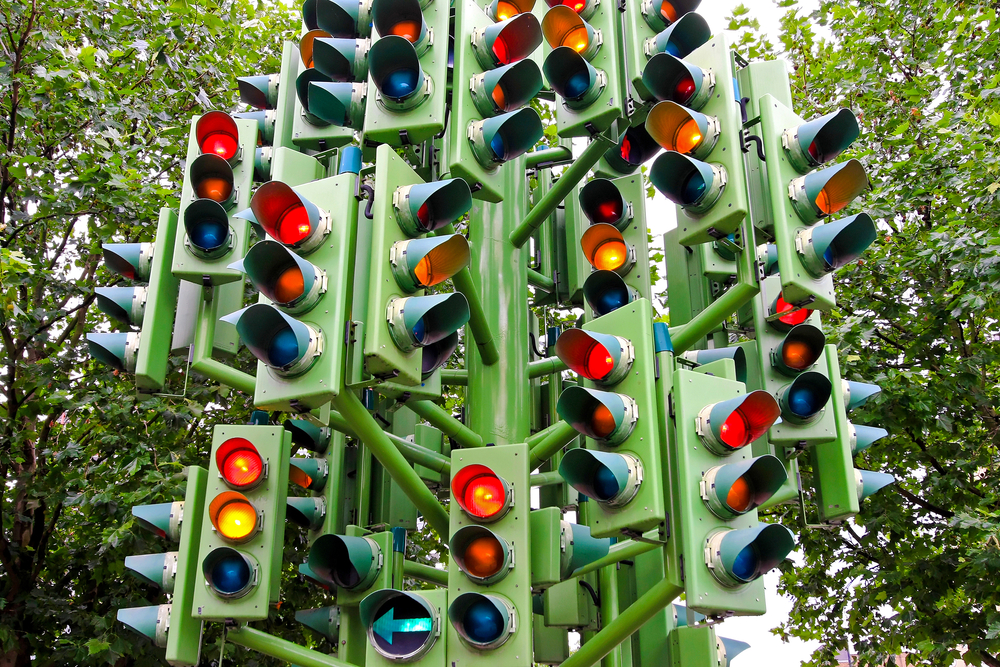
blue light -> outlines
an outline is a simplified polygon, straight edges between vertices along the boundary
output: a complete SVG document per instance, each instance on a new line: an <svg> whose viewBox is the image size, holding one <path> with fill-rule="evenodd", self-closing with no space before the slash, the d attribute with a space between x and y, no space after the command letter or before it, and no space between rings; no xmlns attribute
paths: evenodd
<svg viewBox="0 0 1000 667"><path fill-rule="evenodd" d="M576 73L567 80L564 89L564 96L569 99L577 99L583 96L590 87L590 79L588 70L584 69Z"/></svg>
<svg viewBox="0 0 1000 667"><path fill-rule="evenodd" d="M491 643L500 637L503 631L503 618L500 612L492 603L485 599L480 599L468 606L463 619L463 624L470 639L479 643Z"/></svg>
<svg viewBox="0 0 1000 667"><path fill-rule="evenodd" d="M208 252L215 250L223 245L229 239L229 227L227 223L218 219L211 218L207 218L202 220L192 228L189 234L191 242L196 248Z"/></svg>
<svg viewBox="0 0 1000 667"><path fill-rule="evenodd" d="M615 497L620 492L620 485L614 473L607 467L602 465L597 471L594 476L593 483L593 489L597 500L606 501Z"/></svg>
<svg viewBox="0 0 1000 667"><path fill-rule="evenodd" d="M412 334L415 340L419 343L423 343L426 336L426 327L425 322L423 318L422 318L416 322L412 329Z"/></svg>
<svg viewBox="0 0 1000 667"><path fill-rule="evenodd" d="M823 255L823 260L827 268L831 268L835 267L835 254L834 249L832 243L826 250Z"/></svg>
<svg viewBox="0 0 1000 667"><path fill-rule="evenodd" d="M681 52L677 44L675 44L672 40L668 40L665 48L665 52L680 59L681 55Z"/></svg>
<svg viewBox="0 0 1000 667"><path fill-rule="evenodd" d="M277 367L284 367L296 361L299 357L299 349L298 342L293 331L289 327L285 326L273 336L268 347L267 357L270 365Z"/></svg>
<svg viewBox="0 0 1000 667"><path fill-rule="evenodd" d="M214 588L221 593L231 595L240 591L245 588L251 577L250 569L245 560L237 554L221 558L211 569L211 578Z"/></svg>
<svg viewBox="0 0 1000 667"><path fill-rule="evenodd" d="M490 148L498 160L506 160L507 150L503 138L499 130L490 141Z"/></svg>
<svg viewBox="0 0 1000 667"><path fill-rule="evenodd" d="M811 416L817 412L822 406L819 401L820 397L813 391L809 387L792 389L789 393L788 402L790 410L796 415L803 418Z"/></svg>
<svg viewBox="0 0 1000 667"><path fill-rule="evenodd" d="M408 68L395 69L383 78L381 91L389 97L400 100L412 95L416 88L418 79L416 70Z"/></svg>
<svg viewBox="0 0 1000 667"><path fill-rule="evenodd" d="M605 290L594 298L592 305L599 315L604 315L628 304L629 301L627 289L612 289Z"/></svg>
<svg viewBox="0 0 1000 667"><path fill-rule="evenodd" d="M697 203L704 195L707 188L707 184L702 176L696 171L691 173L685 181L682 187L682 204L687 205Z"/></svg>
<svg viewBox="0 0 1000 667"><path fill-rule="evenodd" d="M737 555L732 564L732 574L743 581L748 581L753 579L757 573L758 565L758 561L757 556L752 544L743 548Z"/></svg>

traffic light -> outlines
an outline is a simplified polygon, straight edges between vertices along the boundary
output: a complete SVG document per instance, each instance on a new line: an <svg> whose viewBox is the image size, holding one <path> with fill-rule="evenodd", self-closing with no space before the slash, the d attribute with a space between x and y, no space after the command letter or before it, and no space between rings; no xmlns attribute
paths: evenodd
<svg viewBox="0 0 1000 667"><path fill-rule="evenodd" d="M392 533L388 531L370 534L355 527L348 527L348 535L324 534L317 538L309 549L308 566L322 582L337 588L337 601L339 605L357 605L373 590L392 587Z"/></svg>
<svg viewBox="0 0 1000 667"><path fill-rule="evenodd" d="M535 0L493 0L486 8L486 12L489 17L495 21L504 21L520 14L531 12L535 4Z"/></svg>
<svg viewBox="0 0 1000 667"><path fill-rule="evenodd" d="M608 129L615 120L624 116L625 92L619 72L621 51L618 35L619 26L618 9L613 3L576 2L569 4L553 4L542 19L542 30L550 50L544 59L543 70L550 87L563 99L556 107L556 118L559 137L589 136Z"/></svg>
<svg viewBox="0 0 1000 667"><path fill-rule="evenodd" d="M821 219L838 213L869 186L865 168L855 159L815 170L835 159L855 141L860 131L854 114L846 108L807 122L769 95L760 98L761 130L766 155L777 157L766 172L771 214L764 224L774 236L783 297L790 304L825 311L833 310L835 303L831 273L858 258L877 237L874 222L867 214L861 213L822 224Z"/></svg>
<svg viewBox="0 0 1000 667"><path fill-rule="evenodd" d="M588 526L563 520L561 508L557 507L544 507L532 511L530 516L531 542L531 580L533 589L545 589L567 578L576 570L607 555L611 544L611 538L594 538Z"/></svg>
<svg viewBox="0 0 1000 667"><path fill-rule="evenodd" d="M421 3L417 0L373 0L371 14L377 36L373 40L368 54L369 84L368 102L364 116L364 141L387 143L395 146L420 143L440 133L445 128L448 58L449 54L449 8L440 2Z"/></svg>
<svg viewBox="0 0 1000 667"><path fill-rule="evenodd" d="M316 0L304 22L311 29L322 29L334 37L369 37L371 30L371 24L372 0ZM303 4L303 16L307 15L306 8L310 3Z"/></svg>
<svg viewBox="0 0 1000 667"><path fill-rule="evenodd" d="M234 258L244 255L250 240L248 221L233 214L246 208L249 204L254 173L254 160L257 143L257 122L250 119L235 118L222 111L212 111L193 120L189 141L186 166L181 196L180 215L184 232L176 234L171 271L176 278L199 284L218 285L242 280L241 274L227 267Z"/></svg>
<svg viewBox="0 0 1000 667"><path fill-rule="evenodd" d="M585 257L595 271L583 283L583 297L599 317L638 299L651 297L648 264L643 258L649 257L648 234L645 218L643 183L640 176L628 176L613 180L595 178L581 188L579 195L580 209L592 225L580 237L580 245Z"/></svg>
<svg viewBox="0 0 1000 667"><path fill-rule="evenodd" d="M427 664L443 664L446 652L445 640L442 626L447 600L447 590L426 590L405 592L391 589L376 590L362 601L359 608L361 622L366 631L368 642L365 664L370 667L378 667L421 660Z"/></svg>
<svg viewBox="0 0 1000 667"><path fill-rule="evenodd" d="M327 40L353 41L354 34L334 35L321 28L308 30L299 40L297 54L287 51L283 54L282 79L289 82L288 90L279 90L278 103L285 112L281 115L282 145L290 143L300 150L321 152L351 143L354 139L354 130L361 130L360 120L364 114L367 85L365 81L367 70L366 52L346 50L338 55ZM360 71L363 79L355 84L354 77ZM359 40L360 44L367 46L367 40Z"/></svg>
<svg viewBox="0 0 1000 667"><path fill-rule="evenodd" d="M198 584L198 543L201 533L207 478L207 470L196 466L186 467L187 485L185 501L133 507L132 512L139 524L160 536L178 542L178 551L127 557L124 564L139 580L157 587L172 595L170 603L163 605L118 609L117 620L152 640L155 645L166 649L165 660L172 666L194 666L199 664L203 624L202 620L193 618L190 612L195 589Z"/></svg>
<svg viewBox="0 0 1000 667"><path fill-rule="evenodd" d="M173 327L178 300L179 280L169 272L177 227L177 216L174 211L164 208L160 212L155 241L151 243L102 244L106 267L129 281L147 282L147 287L124 287L96 288L98 307L107 315L133 329L129 332L87 334L88 349L91 356L120 372L134 374L137 388L144 391L158 391L165 383Z"/></svg>
<svg viewBox="0 0 1000 667"><path fill-rule="evenodd" d="M673 88L681 87L686 91L693 85L697 91L685 100L689 104L700 104L698 111L672 99L658 102L650 111L645 122L646 130L666 151L657 158L650 170L650 180L656 189L678 206L678 236L680 244L688 246L709 242L735 232L749 211L748 191L743 161L742 120L733 77L732 55L725 37L717 35L689 54L666 52L678 58L684 58L685 72L692 76L691 83L685 77ZM694 69L712 73L702 83L702 91L698 93L693 74ZM674 37L680 35L683 19L668 29Z"/></svg>
<svg viewBox="0 0 1000 667"><path fill-rule="evenodd" d="M206 502L198 552L203 583L195 588L192 615L199 619L263 620L267 618L270 604L278 602L283 549L291 435L280 426L250 425L217 425L213 433Z"/></svg>
<svg viewBox="0 0 1000 667"><path fill-rule="evenodd" d="M556 408L558 415L590 439L586 448L572 449L565 454L558 471L572 487L595 501L590 509L590 527L595 537L618 536L624 531L645 531L664 523L665 510L659 447L659 431L656 405L652 309L648 300L640 299L588 323L580 330L566 330L556 342L556 355L590 385L569 387L560 395Z"/></svg>
<svg viewBox="0 0 1000 667"><path fill-rule="evenodd" d="M624 28L625 42L623 47L626 70L629 74L634 98L641 103L655 99L644 83L643 76L651 61L661 53L667 53L681 59L709 39L712 33L705 20L694 12L700 4L700 0L648 0L624 12Z"/></svg>
<svg viewBox="0 0 1000 667"><path fill-rule="evenodd" d="M293 188L280 181L270 181L257 189L250 204L253 218L272 238L255 244L243 259L230 265L233 270L246 273L261 295L260 302L220 318L235 325L238 333L258 361L256 377L255 406L267 409L314 409L330 401L342 387L346 351L342 342L350 305L344 297L351 286L359 204L354 196L357 174L349 171Z"/></svg>
<svg viewBox="0 0 1000 667"><path fill-rule="evenodd" d="M471 208L472 199L468 184L457 178L426 183L387 145L377 148L372 228L370 290L365 328L364 353L366 370L371 374L407 385L415 385L447 359L457 344L457 332L469 319L469 304L461 293L440 293L424 296L423 290L446 280L466 266L470 257L468 243L460 234L418 238L455 222Z"/></svg>
<svg viewBox="0 0 1000 667"><path fill-rule="evenodd" d="M669 407L673 410L676 439L669 449L673 457L674 485L681 543L687 607L709 615L764 614L763 585L759 578L785 558L794 545L792 533L779 524L758 524L756 508L769 499L785 482L786 472L780 460L770 454L754 458L748 445L766 433L780 414L776 399L762 389L745 394L744 384L724 377L680 368L674 373L674 388Z"/></svg>
<svg viewBox="0 0 1000 667"><path fill-rule="evenodd" d="M452 451L451 483L450 544L449 591L461 592L449 600L448 664L465 664L485 654L505 665L532 665L531 622L531 554L529 550L530 513L529 454L527 444L516 444Z"/></svg>
<svg viewBox="0 0 1000 667"><path fill-rule="evenodd" d="M526 106L541 89L542 77L537 65L527 57L541 44L542 36L538 19L531 12L522 12L495 23L471 0L459 0L455 5L455 39L452 105L446 144L447 168L442 167L450 176L463 179L473 188L476 199L498 202L503 198L500 171L502 164L526 152L543 137L542 121L535 110Z"/></svg>

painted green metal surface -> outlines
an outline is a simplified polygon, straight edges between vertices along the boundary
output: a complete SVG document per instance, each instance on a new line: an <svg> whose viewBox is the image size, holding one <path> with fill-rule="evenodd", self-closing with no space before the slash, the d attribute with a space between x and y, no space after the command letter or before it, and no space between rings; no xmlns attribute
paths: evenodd
<svg viewBox="0 0 1000 667"><path fill-rule="evenodd" d="M146 298L145 310L140 331L140 342L137 355L135 374L136 387L141 391L153 391L161 389L165 383L170 347L170 333L173 327L177 304L179 281L169 271L174 250L178 221L176 212L163 207L160 212L153 254L153 258Z"/></svg>

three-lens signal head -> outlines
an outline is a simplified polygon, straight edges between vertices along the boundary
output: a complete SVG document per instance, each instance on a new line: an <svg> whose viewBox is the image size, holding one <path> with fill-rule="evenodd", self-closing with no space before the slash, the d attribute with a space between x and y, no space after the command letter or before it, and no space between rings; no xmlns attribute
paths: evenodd
<svg viewBox="0 0 1000 667"><path fill-rule="evenodd" d="M497 521L509 511L513 502L513 494L511 485L488 466L476 464L464 467L452 476L451 489L453 497L463 511L473 520L484 523Z"/></svg>
<svg viewBox="0 0 1000 667"><path fill-rule="evenodd" d="M720 456L724 456L748 445L765 434L780 416L780 407L774 397L765 390L756 390L747 394L705 406L699 413L696 420L696 431L708 449Z"/></svg>
<svg viewBox="0 0 1000 667"><path fill-rule="evenodd" d="M495 649L503 644L513 633L516 623L516 609L507 599L499 595L473 592L460 593L451 604L448 611L449 619L462 640L479 650Z"/></svg>
<svg viewBox="0 0 1000 667"><path fill-rule="evenodd" d="M326 290L326 272L298 256L283 245L273 240L263 240L252 246L243 260L232 264L229 267L246 273L254 287L275 304L291 314L305 312L312 308Z"/></svg>
<svg viewBox="0 0 1000 667"><path fill-rule="evenodd" d="M643 478L643 469L639 459L630 454L620 453L612 453L576 448L565 453L559 467L559 472L569 485L579 492L599 503L612 508L624 506L635 497Z"/></svg>
<svg viewBox="0 0 1000 667"><path fill-rule="evenodd" d="M794 537L788 529L779 524L759 524L751 528L741 529L724 529L713 532L707 538L705 551L707 564L711 572L722 585L731 588L736 588L755 580L778 565L794 547Z"/></svg>
<svg viewBox="0 0 1000 667"><path fill-rule="evenodd" d="M593 59L603 43L603 35L595 29L576 12L568 6L560 4L551 8L545 13L541 25L542 33L552 50L562 46L567 47L578 53L587 60Z"/></svg>
<svg viewBox="0 0 1000 667"><path fill-rule="evenodd" d="M603 223L612 225L621 230L625 229L632 218L632 206L624 197L613 181L602 178L596 178L587 182L579 192L579 200L582 211L592 225Z"/></svg>
<svg viewBox="0 0 1000 667"><path fill-rule="evenodd" d="M449 552L461 571L474 582L481 585L488 585L503 579L508 573L513 564L510 547L504 539L484 526L476 525L467 525L457 530L449 541Z"/></svg>
<svg viewBox="0 0 1000 667"><path fill-rule="evenodd" d="M472 206L472 195L470 187L464 180L456 178L445 180L398 187L393 193L392 202L397 222L401 230L409 237L414 237L437 230L456 221L468 212Z"/></svg>
<svg viewBox="0 0 1000 667"><path fill-rule="evenodd" d="M572 385L562 392L557 402L557 414L579 432L606 446L619 445L629 437L639 417L637 404L629 395L592 389Z"/></svg>
<svg viewBox="0 0 1000 667"><path fill-rule="evenodd" d="M251 210L259 225L275 240L301 253L307 253L319 246L330 232L331 226L330 216L323 212L314 204L298 194L288 185L279 181L269 181L256 190L251 200Z"/></svg>
<svg viewBox="0 0 1000 667"><path fill-rule="evenodd" d="M775 494L787 478L787 472L779 459L771 454L747 460L713 467L706 471L702 478L702 497L709 509L716 515L724 519L730 519L748 512L760 506Z"/></svg>
<svg viewBox="0 0 1000 667"><path fill-rule="evenodd" d="M505 112L512 112L524 106L537 96L543 87L541 72L533 59L524 59L510 64L490 69L473 77L470 83L470 93L477 110L484 117L494 116Z"/></svg>
<svg viewBox="0 0 1000 667"><path fill-rule="evenodd" d="M651 137L667 151L674 151L700 159L709 155L717 142L720 130L718 119L687 108L673 101L663 101L656 104L650 111L644 123Z"/></svg>
<svg viewBox="0 0 1000 667"><path fill-rule="evenodd" d="M793 128L786 130L782 136L782 144L793 167L802 174L812 169L835 159L859 137L860 131L856 116L848 109L843 108Z"/></svg>
<svg viewBox="0 0 1000 667"><path fill-rule="evenodd" d="M587 379L606 386L612 386L625 378L631 369L635 356L631 341L621 337L574 328L564 331L556 341L555 350L557 357L564 362L570 370Z"/></svg>
<svg viewBox="0 0 1000 667"><path fill-rule="evenodd" d="M542 28L534 14L529 12L519 14L507 19L475 31L471 37L473 50L479 63L483 69L490 69L524 60L542 43Z"/></svg>
<svg viewBox="0 0 1000 667"><path fill-rule="evenodd" d="M846 162L813 172L793 180L789 183L789 194L795 211L806 224L810 224L826 216L834 214L842 210L869 186L866 170L858 160L852 159Z"/></svg>
<svg viewBox="0 0 1000 667"><path fill-rule="evenodd" d="M634 247L626 242L621 232L614 226L603 222L590 226L581 237L581 247L585 256L594 269L601 271L611 271L624 276L632 269L636 260Z"/></svg>
<svg viewBox="0 0 1000 667"><path fill-rule="evenodd" d="M650 170L649 177L652 185L668 199L692 214L696 215L705 213L718 201L728 180L725 169L720 165L706 162L687 156L675 151L667 151L656 158Z"/></svg>

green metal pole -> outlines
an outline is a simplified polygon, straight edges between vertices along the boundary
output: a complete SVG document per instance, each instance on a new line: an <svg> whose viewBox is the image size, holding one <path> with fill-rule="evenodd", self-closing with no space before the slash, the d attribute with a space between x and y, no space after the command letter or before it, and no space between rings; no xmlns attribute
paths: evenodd
<svg viewBox="0 0 1000 667"><path fill-rule="evenodd" d="M212 358L213 343L215 335L218 299L205 300L204 298L200 301L193 343L194 348L191 370L221 383L253 396L255 392L256 381L255 377L231 367Z"/></svg>
<svg viewBox="0 0 1000 667"><path fill-rule="evenodd" d="M618 576L617 565L602 568L599 572L599 579L601 624L602 628L607 627L618 617L619 598L618 587ZM602 667L621 667L621 655L619 646L614 646L602 660Z"/></svg>
<svg viewBox="0 0 1000 667"><path fill-rule="evenodd" d="M583 152L563 173L559 180L552 184L551 188L535 205L523 219L519 226L510 233L509 240L516 248L521 248L536 230L551 215L572 189L586 176L588 172L617 141L611 139L605 134L596 135Z"/></svg>
<svg viewBox="0 0 1000 667"><path fill-rule="evenodd" d="M444 587L448 587L448 574L447 570L438 569L427 565L409 561L404 561L403 568L404 575L418 580Z"/></svg>
<svg viewBox="0 0 1000 667"><path fill-rule="evenodd" d="M528 363L528 377L532 379L546 375L560 372L568 368L561 359L555 356Z"/></svg>
<svg viewBox="0 0 1000 667"><path fill-rule="evenodd" d="M409 463L422 465L437 472L445 472L450 473L450 459L445 456L391 433L384 433ZM337 431L356 438L356 432L342 415L335 411L331 411L328 422L330 427Z"/></svg>
<svg viewBox="0 0 1000 667"><path fill-rule="evenodd" d="M418 400L416 401L408 401L405 405L414 412L440 430L463 448L478 447L483 446L482 438L438 405L428 400Z"/></svg>
<svg viewBox="0 0 1000 667"><path fill-rule="evenodd" d="M423 515L425 519L440 536L445 537L449 534L449 518L448 514L386 434L354 393L344 388L333 401L336 408L352 425L360 438Z"/></svg>
<svg viewBox="0 0 1000 667"><path fill-rule="evenodd" d="M639 598L616 618L598 632L575 653L562 663L561 667L589 667L595 664L638 629L659 611L669 604L684 590L667 581L661 581Z"/></svg>
<svg viewBox="0 0 1000 667"><path fill-rule="evenodd" d="M454 386L466 386L468 383L468 372L463 369L441 369L441 381L443 385Z"/></svg>
<svg viewBox="0 0 1000 667"><path fill-rule="evenodd" d="M527 274L528 284L550 293L555 289L555 284L554 280L533 269L529 268Z"/></svg>
<svg viewBox="0 0 1000 667"><path fill-rule="evenodd" d="M571 162L573 158L571 149L567 146L559 146L526 153L526 167L530 169L539 168L545 168L557 165Z"/></svg>
<svg viewBox="0 0 1000 667"><path fill-rule="evenodd" d="M641 554L655 549L660 546L654 542L646 542L634 540L624 540L613 545L609 553L605 556L573 571L566 579L577 578L624 560L630 560ZM659 536L655 529L644 534L654 539Z"/></svg>
<svg viewBox="0 0 1000 667"><path fill-rule="evenodd" d="M329 417L329 427L353 437L357 437L357 435L353 428L348 422L340 413L331 410Z"/></svg>
<svg viewBox="0 0 1000 667"><path fill-rule="evenodd" d="M549 471L551 472L538 473L530 475L530 484L534 487L549 486L563 483L564 480L558 471Z"/></svg>
<svg viewBox="0 0 1000 667"><path fill-rule="evenodd" d="M545 461L579 436L578 432L567 422L560 421L535 435L546 434L537 443L532 445L530 452L531 459L529 464L532 470Z"/></svg>
<svg viewBox="0 0 1000 667"><path fill-rule="evenodd" d="M239 626L228 631L226 638L233 643L289 663L293 663L302 667L357 667L350 663L314 650L306 648L264 632L245 626Z"/></svg>

